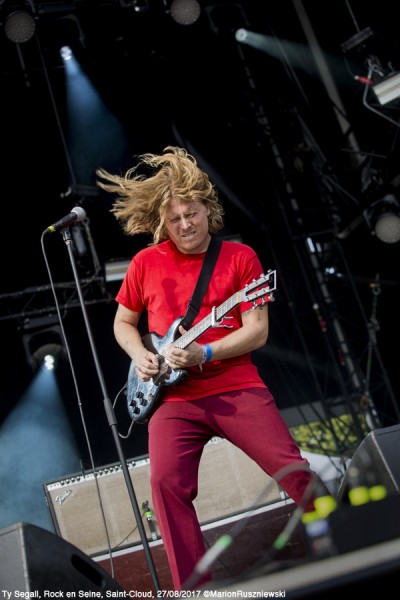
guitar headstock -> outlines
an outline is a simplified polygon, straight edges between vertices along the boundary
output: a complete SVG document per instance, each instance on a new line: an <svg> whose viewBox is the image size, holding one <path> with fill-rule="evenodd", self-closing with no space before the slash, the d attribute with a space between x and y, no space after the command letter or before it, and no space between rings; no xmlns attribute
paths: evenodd
<svg viewBox="0 0 400 600"><path fill-rule="evenodd" d="M274 297L272 293L276 288L276 270L269 270L266 274L262 274L257 280L253 280L250 284L246 285L243 291L244 295L244 300L249 302L257 300L259 298L263 298L267 297L268 302L274 301ZM247 293L253 291L251 290L256 290L252 293ZM267 282L267 286L263 285ZM265 286L261 288L260 286Z"/></svg>

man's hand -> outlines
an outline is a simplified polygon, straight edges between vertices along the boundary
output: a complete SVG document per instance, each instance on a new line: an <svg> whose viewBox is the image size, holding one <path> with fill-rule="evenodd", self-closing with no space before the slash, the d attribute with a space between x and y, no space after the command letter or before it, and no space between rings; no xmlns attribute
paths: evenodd
<svg viewBox="0 0 400 600"><path fill-rule="evenodd" d="M144 381L148 381L153 378L158 374L159 370L159 361L158 356L143 347L143 351L140 352L134 361L136 374Z"/></svg>
<svg viewBox="0 0 400 600"><path fill-rule="evenodd" d="M167 347L163 353L167 363L172 369L177 370L199 365L203 359L203 350L202 346L195 342L193 342L184 349L177 348L176 346L171 345ZM181 326L179 326L179 330L182 335L187 331Z"/></svg>

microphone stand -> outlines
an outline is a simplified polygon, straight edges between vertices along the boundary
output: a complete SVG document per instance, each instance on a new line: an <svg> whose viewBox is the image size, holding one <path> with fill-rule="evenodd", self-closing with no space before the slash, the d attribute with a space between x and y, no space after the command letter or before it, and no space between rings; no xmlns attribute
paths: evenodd
<svg viewBox="0 0 400 600"><path fill-rule="evenodd" d="M137 499L129 473L126 460L124 456L117 429L117 423L112 404L109 398L99 361L83 296L78 275L75 261L72 250L72 240L69 228L62 230L62 235L67 248L76 285L89 341L99 381L103 394L105 411L107 416L108 422L111 428L124 476L130 499L137 523L145 554L149 567L155 591L160 591L160 586L143 524Z"/></svg>

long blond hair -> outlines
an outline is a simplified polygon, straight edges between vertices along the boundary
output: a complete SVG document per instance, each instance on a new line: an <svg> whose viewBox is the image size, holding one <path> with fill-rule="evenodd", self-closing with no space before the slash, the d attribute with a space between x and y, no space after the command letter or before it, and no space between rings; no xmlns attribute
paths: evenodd
<svg viewBox="0 0 400 600"><path fill-rule="evenodd" d="M111 211L121 224L125 233L131 235L142 233L151 233L153 237L153 243L156 244L168 238L165 226L165 210L171 199L178 199L185 202L200 201L204 203L209 210L209 233L215 233L223 227L223 208L219 200L217 192L211 183L207 174L199 168L194 157L181 147L167 146L161 155L147 153L139 156L137 165L127 170L123 176L112 174L101 168L97 169L96 173L98 177L97 185L106 191L117 194L117 198L112 206ZM144 165L155 170L154 174L148 177L137 173L139 167Z"/></svg>

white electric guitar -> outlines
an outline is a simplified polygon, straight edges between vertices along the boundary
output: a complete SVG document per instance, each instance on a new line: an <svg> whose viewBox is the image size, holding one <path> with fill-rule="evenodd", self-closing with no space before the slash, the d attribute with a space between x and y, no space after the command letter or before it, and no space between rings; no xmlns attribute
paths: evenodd
<svg viewBox="0 0 400 600"><path fill-rule="evenodd" d="M184 369L172 370L167 363L162 353L163 349L171 344L183 350L211 327L221 326L222 319L234 308L242 302L254 302L254 309L257 305L256 300L262 298L264 304L266 296L270 302L273 298L272 292L276 289L276 271L271 270L261 276L247 285L242 290L237 292L217 308L213 308L211 313L182 335L179 332L179 327L182 317L175 320L163 338L154 333L148 333L142 339L146 348L158 356L159 364L159 374L148 381L143 381L136 373L134 360L130 365L126 387L128 411L131 417L136 423L146 423L159 405L161 388L165 385L169 386L178 384L187 373Z"/></svg>

